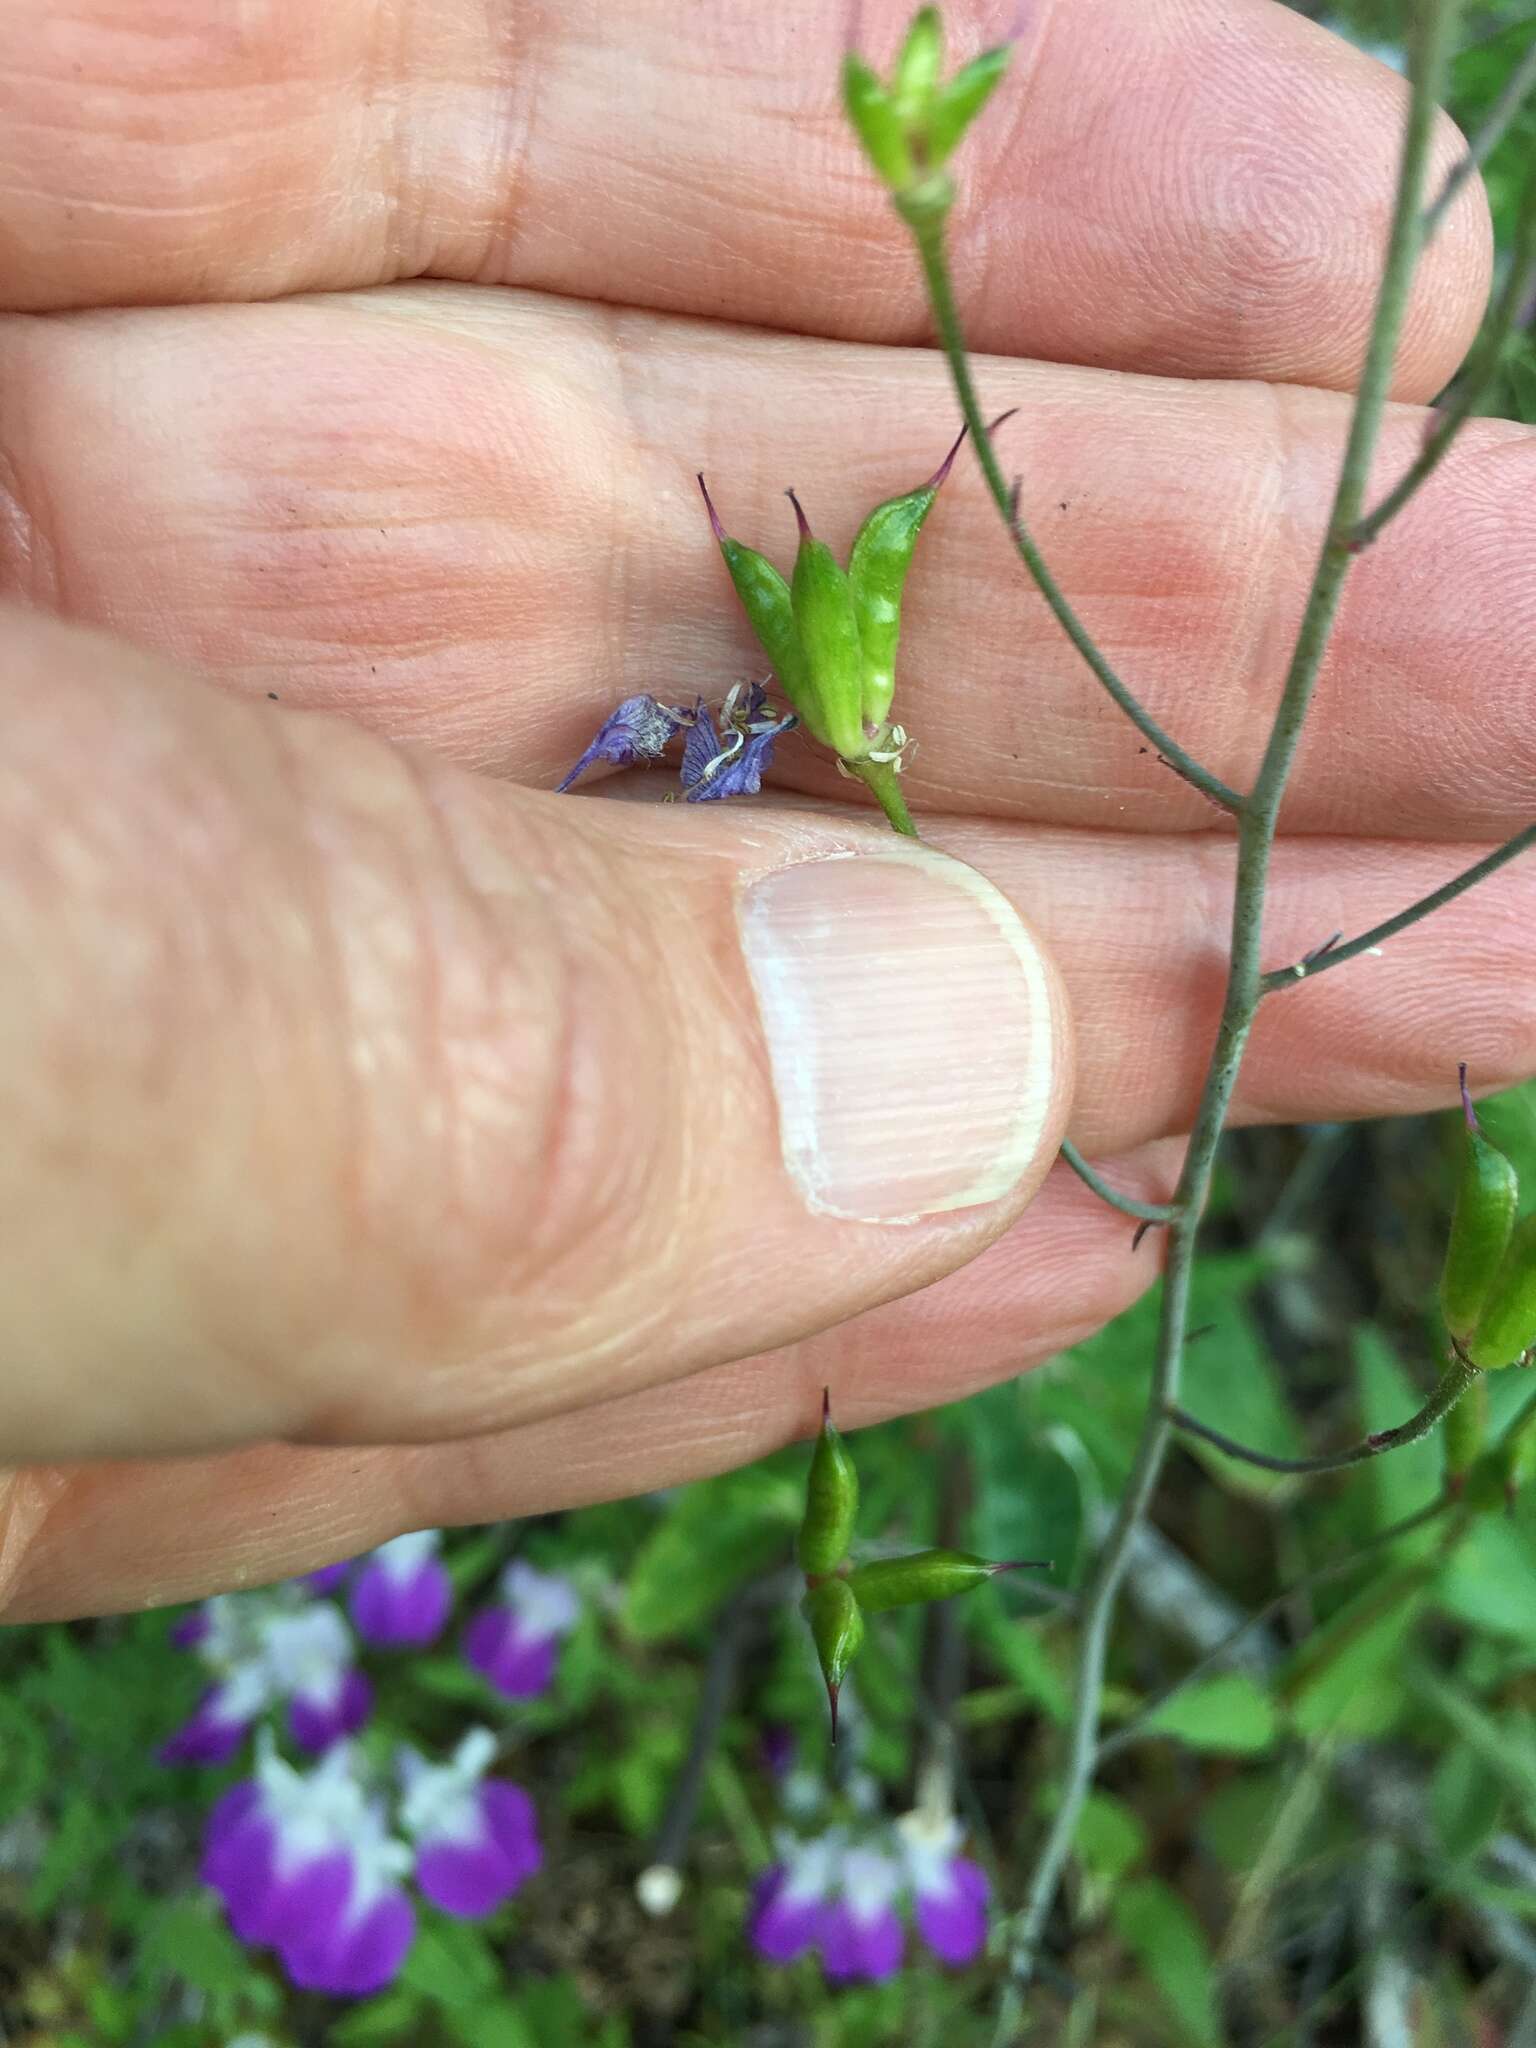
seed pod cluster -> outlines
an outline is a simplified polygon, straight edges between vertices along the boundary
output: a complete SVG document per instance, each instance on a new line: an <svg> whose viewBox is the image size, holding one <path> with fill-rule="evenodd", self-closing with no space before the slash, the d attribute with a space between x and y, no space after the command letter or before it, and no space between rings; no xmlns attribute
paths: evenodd
<svg viewBox="0 0 1536 2048"><path fill-rule="evenodd" d="M847 1446L831 1421L829 1394L824 1393L822 1421L808 1476L806 1509L797 1541L797 1557L808 1584L801 1607L810 1628L828 1694L834 1743L836 1739L839 1693L845 1677L865 1638L865 1614L952 1597L1013 1568L1049 1569L1041 1560L994 1563L950 1549L929 1549L906 1557L855 1564L848 1555L860 1500L857 1474Z"/></svg>
<svg viewBox="0 0 1536 2048"><path fill-rule="evenodd" d="M1463 1161L1440 1288L1441 1304L1452 1337L1465 1361L1484 1371L1523 1364L1536 1341L1536 1214L1516 1221L1519 1194L1518 1177L1512 1161L1482 1131L1470 1098L1464 1064L1460 1076L1466 1128Z"/></svg>
<svg viewBox="0 0 1536 2048"><path fill-rule="evenodd" d="M942 177L944 165L1001 80L1012 52L1008 43L987 50L947 80L943 80L943 35L937 7L925 6L916 13L889 80L883 80L857 54L850 52L843 67L844 108L875 170L899 201Z"/></svg>

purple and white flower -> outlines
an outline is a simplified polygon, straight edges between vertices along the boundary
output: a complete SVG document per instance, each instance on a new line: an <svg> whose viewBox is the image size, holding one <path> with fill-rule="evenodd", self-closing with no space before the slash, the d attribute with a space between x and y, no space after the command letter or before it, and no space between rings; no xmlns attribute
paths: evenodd
<svg viewBox="0 0 1536 2048"><path fill-rule="evenodd" d="M806 1840L781 1835L777 1843L780 1859L762 1875L755 1888L748 1933L751 1943L765 1959L778 1963L792 1963L821 1941L830 1897L836 1885L844 1845L840 1830Z"/></svg>
<svg viewBox="0 0 1536 2048"><path fill-rule="evenodd" d="M542 1859L533 1804L525 1792L509 1781L484 1775L496 1754L497 1739L487 1728L475 1728L463 1737L447 1765L434 1765L404 1744L397 1758L404 1788L398 1815L402 1828L415 1844L417 1884L425 1897L450 1915L478 1919L496 1910L538 1870Z"/></svg>
<svg viewBox="0 0 1536 2048"><path fill-rule="evenodd" d="M856 1980L883 1981L900 1969L905 1942L905 1930L895 1903L903 1888L904 1874L899 1860L867 1845L848 1848L841 1858L837 1875L837 1890L825 1914L820 1937L823 1968L828 1978L837 1982Z"/></svg>
<svg viewBox="0 0 1536 2048"><path fill-rule="evenodd" d="M442 1532L431 1529L402 1535L378 1547L363 1562L349 1592L348 1603L353 1622L364 1640L376 1646L426 1646L440 1634L452 1606L452 1584L438 1553Z"/></svg>
<svg viewBox="0 0 1536 2048"><path fill-rule="evenodd" d="M514 1560L501 1575L499 1601L472 1617L464 1639L464 1653L469 1663L505 1696L522 1699L537 1697L552 1682L559 1643L574 1627L581 1611L575 1590L564 1576L544 1573L523 1560Z"/></svg>
<svg viewBox="0 0 1536 2048"><path fill-rule="evenodd" d="M253 1777L228 1790L209 1817L201 1876L223 1899L232 1929L242 1941L275 1949L295 1986L347 1996L364 1996L388 1984L399 1971L414 1934L415 1913L400 1881L411 1867L411 1850L390 1834L381 1805L371 1798L356 1775L348 1748L335 1746L313 1770L302 1774L276 1755L266 1738Z"/></svg>
<svg viewBox="0 0 1536 2048"><path fill-rule="evenodd" d="M590 744L557 787L557 794L569 790L588 768L600 761L626 765L658 758L678 732L692 722L693 713L680 707L669 707L643 692L623 700L601 725Z"/></svg>
<svg viewBox="0 0 1536 2048"><path fill-rule="evenodd" d="M939 1960L956 1968L971 1963L981 1953L987 1939L990 1886L986 1874L975 1862L957 1853L962 1831L952 1815L929 1813L920 1808L895 1823L907 1877L913 1896L913 1915L920 1936Z"/></svg>
<svg viewBox="0 0 1536 2048"><path fill-rule="evenodd" d="M288 1724L294 1740L309 1753L318 1754L362 1726L372 1707L372 1686L355 1664L356 1643L339 1609L328 1603L317 1603L290 1614L278 1615L267 1622L264 1633L266 1661L275 1692L288 1700Z"/></svg>
<svg viewBox="0 0 1536 2048"><path fill-rule="evenodd" d="M271 1598L222 1595L209 1599L177 1623L171 1634L174 1641L193 1650L215 1679L203 1693L191 1717L160 1747L160 1762L214 1765L228 1761L275 1696L275 1681L266 1657L265 1630L277 1607Z"/></svg>

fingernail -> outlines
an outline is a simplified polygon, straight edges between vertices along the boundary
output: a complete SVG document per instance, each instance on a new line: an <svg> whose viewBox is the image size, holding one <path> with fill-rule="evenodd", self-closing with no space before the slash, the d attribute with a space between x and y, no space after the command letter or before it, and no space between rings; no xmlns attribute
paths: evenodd
<svg viewBox="0 0 1536 2048"><path fill-rule="evenodd" d="M1039 948L1004 896L977 871L926 848L898 847L884 853L836 855L780 869L750 884L741 901L744 950L759 1003L771 1061L785 1162L812 1209L855 1220L898 1223L987 1202L1006 1194L1034 1159L1049 1110L1054 1052L1050 980Z"/></svg>

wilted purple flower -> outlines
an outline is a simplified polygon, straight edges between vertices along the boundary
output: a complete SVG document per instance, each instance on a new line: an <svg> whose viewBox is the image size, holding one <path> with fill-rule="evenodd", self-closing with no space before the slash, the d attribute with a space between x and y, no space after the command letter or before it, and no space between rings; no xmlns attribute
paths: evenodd
<svg viewBox="0 0 1536 2048"><path fill-rule="evenodd" d="M901 1964L906 1934L894 1903L903 1886L903 1869L895 1859L870 1846L846 1849L838 1864L836 1893L825 1912L820 1937L823 1968L828 1978L838 1982L859 1979L881 1981L897 1972Z"/></svg>
<svg viewBox="0 0 1536 2048"><path fill-rule="evenodd" d="M326 1602L270 1619L264 1631L266 1660L275 1690L288 1700L288 1723L295 1742L312 1755L323 1751L344 1736L354 1733L366 1720L372 1704L372 1686L355 1664L355 1644L341 1612Z"/></svg>
<svg viewBox="0 0 1536 2048"><path fill-rule="evenodd" d="M689 802L720 800L734 796L758 794L763 774L770 765L777 736L797 723L793 713L777 720L766 712L766 691L756 682L743 690L739 686L731 691L722 710L719 734L707 708L700 703L685 745L680 777Z"/></svg>
<svg viewBox="0 0 1536 2048"><path fill-rule="evenodd" d="M404 1788L399 1823L416 1845L416 1879L423 1894L445 1912L463 1918L483 1918L511 1897L540 1868L541 1854L533 1805L525 1791L509 1781L484 1777L497 1749L496 1737L480 1727L464 1735L448 1764L435 1767L406 1745L398 1758Z"/></svg>
<svg viewBox="0 0 1536 2048"><path fill-rule="evenodd" d="M971 1963L981 1952L986 1942L990 1885L985 1873L975 1862L956 1853L962 1833L954 1817L929 1814L920 1809L902 1817L897 1826L906 1873L914 1896L914 1916L919 1934L940 1961L956 1967Z"/></svg>
<svg viewBox="0 0 1536 2048"><path fill-rule="evenodd" d="M303 1775L274 1754L268 1739L259 1755L254 1777L229 1789L209 1817L201 1876L222 1897L233 1929L242 1942L274 1947L294 1985L339 1995L362 1996L378 1990L397 1975L414 1934L414 1911L398 1880L411 1869L411 1850L390 1835L381 1809L356 1778L348 1749L335 1746L315 1769Z"/></svg>
<svg viewBox="0 0 1536 2048"><path fill-rule="evenodd" d="M693 714L679 707L668 707L646 693L627 697L603 722L589 746L557 787L557 794L567 791L594 763L606 760L623 766L659 757L677 732L691 722Z"/></svg>
<svg viewBox="0 0 1536 2048"><path fill-rule="evenodd" d="M370 1644L424 1646L438 1637L452 1604L452 1581L437 1554L442 1534L434 1529L401 1535L377 1548L362 1564L348 1596L349 1611L360 1634Z"/></svg>
<svg viewBox="0 0 1536 2048"><path fill-rule="evenodd" d="M501 1575L499 1602L472 1617L464 1639L464 1655L498 1691L512 1698L532 1698L546 1690L552 1680L559 1642L576 1625L580 1604L568 1579L544 1573L522 1560L514 1560Z"/></svg>

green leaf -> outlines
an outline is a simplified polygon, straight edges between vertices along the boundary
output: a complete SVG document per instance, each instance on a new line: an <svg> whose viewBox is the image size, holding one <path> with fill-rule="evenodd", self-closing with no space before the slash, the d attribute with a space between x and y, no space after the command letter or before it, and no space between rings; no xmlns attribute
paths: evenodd
<svg viewBox="0 0 1536 2048"><path fill-rule="evenodd" d="M499 1999L489 2003L479 2004L465 2011L446 2014L446 2023L451 2033L467 2048L541 2048L541 2041L516 2004L506 1999Z"/></svg>
<svg viewBox="0 0 1536 2048"><path fill-rule="evenodd" d="M1204 2048L1221 2048L1222 2036L1211 1955L1206 1936L1189 1908L1168 1886L1152 1877L1133 1880L1122 1886L1111 1903L1111 1917L1124 1943L1135 1953L1165 2001L1180 2030L1180 2038Z"/></svg>
<svg viewBox="0 0 1536 2048"><path fill-rule="evenodd" d="M1408 1566L1390 1574L1352 1599L1309 1640L1291 1666L1281 1691L1291 1703L1296 1726L1303 1734L1365 1737L1385 1734L1398 1723L1404 1713L1404 1696L1399 1667L1429 1593L1426 1570Z"/></svg>
<svg viewBox="0 0 1536 2048"><path fill-rule="evenodd" d="M1078 1821L1074 1846L1077 1858L1092 1876L1111 1883L1119 1880L1146 1854L1147 1836L1143 1822L1125 1802L1097 1789L1088 1795Z"/></svg>
<svg viewBox="0 0 1536 2048"><path fill-rule="evenodd" d="M422 2002L412 1991L396 1987L358 2006L340 2019L328 2023L326 2033L327 2048L382 2048L382 2044L409 2043L414 2048L423 2039L425 2032Z"/></svg>
<svg viewBox="0 0 1536 2048"><path fill-rule="evenodd" d="M198 1991L213 1995L236 1990L253 1972L245 1949L206 1903L193 1899L171 1901L153 1920L144 1935L138 1959L140 1969L153 1978L168 1973Z"/></svg>
<svg viewBox="0 0 1536 2048"><path fill-rule="evenodd" d="M1422 1439L1367 1462L1364 1491L1371 1502L1371 1528L1379 1531L1431 1502L1440 1490L1444 1451L1439 1427ZM1420 1389L1409 1379L1392 1347L1374 1326L1361 1323L1355 1331L1354 1349L1359 1381L1363 1431L1372 1433L1400 1425L1423 1406L1430 1388ZM1395 1555L1407 1556L1438 1541L1438 1531L1429 1528L1406 1539Z"/></svg>
<svg viewBox="0 0 1536 2048"><path fill-rule="evenodd" d="M1080 1475L1073 1461L1046 1435L1047 1428L1026 1388L1018 1381L993 1389L969 1404L976 1475L975 1546L982 1555L997 1560L1032 1557L1052 1559L1049 1584L1060 1588L1072 1582L1083 1539L1085 1508ZM1010 1589L1010 1605L1023 1594L1018 1587Z"/></svg>
<svg viewBox="0 0 1536 2048"><path fill-rule="evenodd" d="M1442 1610L1473 1626L1536 1647L1536 1547L1529 1532L1500 1516L1483 1516L1475 1523L1443 1566L1437 1585L1437 1603Z"/></svg>
<svg viewBox="0 0 1536 2048"><path fill-rule="evenodd" d="M1283 1458L1302 1455L1306 1448L1272 1356L1246 1306L1245 1296L1260 1268L1252 1260L1216 1258L1201 1262L1191 1288L1191 1327L1214 1326L1188 1347L1180 1402L1185 1409L1245 1445ZM1185 1436L1177 1440L1210 1471L1224 1489L1261 1500L1296 1490L1295 1477L1271 1473L1229 1457L1199 1439Z"/></svg>
<svg viewBox="0 0 1536 2048"><path fill-rule="evenodd" d="M446 1919L421 1927L407 1957L399 1982L406 1988L453 2011L482 2003L498 1984L500 1972L485 1939L476 1926Z"/></svg>
<svg viewBox="0 0 1536 2048"><path fill-rule="evenodd" d="M691 1486L670 1503L660 1524L642 1546L629 1569L624 1615L630 1633L641 1642L655 1642L684 1632L705 1620L745 1581L788 1554L790 1533L800 1520L804 1487L783 1474L759 1466Z"/></svg>
<svg viewBox="0 0 1536 2048"><path fill-rule="evenodd" d="M1147 1724L1149 1728L1176 1738L1192 1748L1223 1754L1259 1754L1273 1745L1279 1731L1279 1715L1274 1701L1249 1673L1233 1670L1190 1685L1162 1706Z"/></svg>
<svg viewBox="0 0 1536 2048"><path fill-rule="evenodd" d="M1467 1746L1457 1744L1444 1751L1431 1779L1429 1806L1439 1843L1447 1859L1454 1863L1464 1862L1479 1852L1498 1826L1504 1804L1504 1789L1497 1775Z"/></svg>

